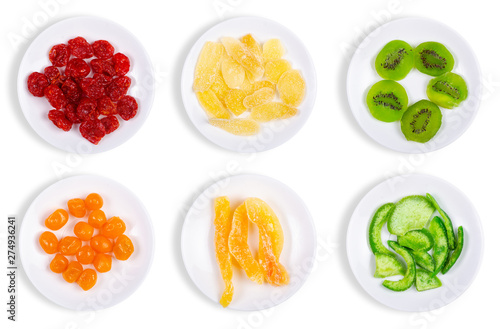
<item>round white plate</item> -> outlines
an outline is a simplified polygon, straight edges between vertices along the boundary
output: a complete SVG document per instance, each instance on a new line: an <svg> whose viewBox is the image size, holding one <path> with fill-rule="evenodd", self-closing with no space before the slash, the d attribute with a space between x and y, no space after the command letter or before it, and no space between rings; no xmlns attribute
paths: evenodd
<svg viewBox="0 0 500 329"><path fill-rule="evenodd" d="M213 218L214 220L213 200L219 196L228 196L232 211L248 197L256 197L260 198L270 205L280 220L284 233L285 242L280 261L286 268L290 276L290 282L287 286L275 287L266 283L259 285L249 280L241 268L233 266L234 297L228 308L238 310L251 311L260 310L272 307L281 303L293 295L303 284L310 273L316 250L316 235L312 218L305 204L296 193L287 186L276 180L265 176L255 175L238 175L221 180L208 187L195 201L188 212L182 229L181 242L182 255L186 269L196 286L210 299L218 303L224 289L224 285L215 256ZM252 250L257 250L258 244L258 230L250 223L249 243Z"/></svg>
<svg viewBox="0 0 500 329"><path fill-rule="evenodd" d="M359 46L351 60L347 75L347 95L352 112L362 129L373 139L382 145L393 150L406 153L421 153L430 152L445 147L461 136L471 124L479 107L481 95L481 74L478 62L472 49L466 41L457 32L445 25L433 20L422 18L407 18L392 21L383 25L368 35ZM455 60L455 66L452 72L459 74L464 78L468 86L469 96L458 108L451 110L442 108L443 120L441 128L433 139L424 144L415 142L407 141L401 131L399 122L387 123L379 121L371 115L366 104L366 98L368 91L373 84L382 79L376 72L374 64L376 56L386 43L396 39L404 40L414 47L425 41L436 41L445 45L453 55ZM423 74L414 68L406 78L398 82L404 86L408 94L410 105L422 99L427 99L426 90L427 84L433 77Z"/></svg>
<svg viewBox="0 0 500 329"><path fill-rule="evenodd" d="M252 153L272 149L284 143L291 138L300 130L307 120L313 108L316 96L316 73L311 57L300 39L287 28L276 22L260 17L242 17L227 20L220 23L211 28L198 39L187 56L182 72L181 85L183 102L188 115L195 126L206 138L218 145L231 151ZM295 117L284 120L275 120L271 122L261 124L261 130L258 135L246 137L233 135L219 128L211 126L208 122L207 114L200 105L193 89L194 71L201 50L206 41L219 41L221 37L230 36L239 38L249 33L252 34L260 44L272 38L277 38L281 40L286 50L284 58L290 61L294 69L300 70L305 80L307 89L304 101L298 108L299 112Z"/></svg>
<svg viewBox="0 0 500 329"><path fill-rule="evenodd" d="M154 245L154 237L152 225L149 215L141 202L129 189L114 181L104 177L89 175L83 175L63 179L46 188L32 203L28 209L21 223L19 251L22 265L28 277L36 288L48 299L64 307L79 311L104 309L117 304L129 297L141 284L148 272L153 259ZM41 233L48 230L44 224L45 218L58 208L67 209L67 200L74 198L84 198L91 192L99 193L103 197L104 203L102 210L106 213L107 217L118 216L124 220L127 226L125 234L134 242L135 251L127 261L119 261L113 258L112 270L106 273L98 273L98 280L95 286L87 292L83 291L76 283L70 284L65 281L60 274L51 272L49 265L54 255L47 255L40 246L38 240ZM76 223L81 220L70 215L68 223L60 230L54 232L59 239L68 235L74 236L73 228Z"/></svg>
<svg viewBox="0 0 500 329"><path fill-rule="evenodd" d="M347 233L347 254L351 268L360 285L376 300L385 305L398 310L414 312L424 312L442 307L450 303L460 296L472 283L480 267L483 251L483 232L478 214L469 200L458 188L443 180L432 176L416 174L405 176L400 176L389 179L378 185L365 195L356 208L351 218ZM407 195L424 195L428 193L432 194L439 204L448 214L452 220L455 230L462 225L464 229L464 247L460 257L451 270L444 275L437 274L442 283L442 287L418 293L414 287L404 292L394 292L382 286L383 279L373 277L375 270L375 259L370 248L368 238L368 229L372 218L377 209L382 205L389 202L396 202ZM387 241L391 237L384 224L382 240ZM388 280L395 280L402 277L395 277ZM434 215L438 215L437 210Z"/></svg>
<svg viewBox="0 0 500 329"><path fill-rule="evenodd" d="M147 118L153 103L154 95L154 72L148 55L138 39L123 27L111 21L102 18L90 16L83 16L66 19L52 25L38 35L28 48L21 62L18 75L17 87L19 101L24 115L31 126L45 141L64 151L82 154L97 153L112 149L122 144L134 135L140 128ZM69 132L65 132L58 128L47 118L48 112L52 108L45 97L35 97L29 93L27 86L27 78L34 71L43 73L43 69L51 64L48 57L49 51L54 44L65 43L76 36L82 36L90 43L102 39L109 41L114 47L116 52L122 52L130 58L131 68L128 75L133 80L128 94L136 98L139 108L137 116L127 122L118 117L121 126L111 134L104 137L97 146L82 137L79 131L79 125L74 125Z"/></svg>

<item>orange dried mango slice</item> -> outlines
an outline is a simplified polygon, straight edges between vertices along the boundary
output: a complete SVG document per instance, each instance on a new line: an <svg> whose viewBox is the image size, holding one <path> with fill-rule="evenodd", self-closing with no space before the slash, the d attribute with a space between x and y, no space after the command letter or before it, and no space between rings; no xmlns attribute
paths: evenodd
<svg viewBox="0 0 500 329"><path fill-rule="evenodd" d="M261 267L258 262L253 256L247 241L248 241L248 218L245 203L241 203L234 211L231 231L229 237L229 250L238 263L245 272L249 279L259 284L262 284L264 280L264 274Z"/></svg>
<svg viewBox="0 0 500 329"><path fill-rule="evenodd" d="M265 75L268 80L276 84L279 80L282 74L291 69L292 69L292 66L289 61L288 61L284 59L279 59L277 60L273 60L266 63L265 68Z"/></svg>
<svg viewBox="0 0 500 329"><path fill-rule="evenodd" d="M219 43L208 41L204 45L199 56L198 61L195 68L195 74L194 79L193 88L195 92L200 92L208 90L213 83L218 70L219 70L221 57L224 51L224 47Z"/></svg>
<svg viewBox="0 0 500 329"><path fill-rule="evenodd" d="M289 276L284 266L278 261L283 247L284 237L282 228L276 215L270 206L262 200L258 198L249 198L245 200L245 204L247 211L248 219L252 222L256 224L259 230L259 262L263 269L266 281L275 286L280 286L288 284L289 280Z"/></svg>
<svg viewBox="0 0 500 329"><path fill-rule="evenodd" d="M244 106L243 101L248 94L248 92L240 89L233 89L228 92L224 101L225 104L229 110L230 111L236 116L238 116L245 112L248 109Z"/></svg>
<svg viewBox="0 0 500 329"><path fill-rule="evenodd" d="M196 93L199 102L202 107L207 113L210 118L214 118L229 119L230 115L229 111L225 108L214 92L210 89L205 91Z"/></svg>
<svg viewBox="0 0 500 329"><path fill-rule="evenodd" d="M263 55L265 62L269 61L281 59L285 53L286 52L285 48L279 39L270 39L264 43L263 48Z"/></svg>
<svg viewBox="0 0 500 329"><path fill-rule="evenodd" d="M245 69L241 65L228 55L224 54L221 64L221 71L225 82L230 89L238 88L242 85L245 78Z"/></svg>
<svg viewBox="0 0 500 329"><path fill-rule="evenodd" d="M267 86L256 91L252 94L244 98L243 103L243 105L247 108L252 108L270 102L274 97L274 89L268 88Z"/></svg>
<svg viewBox="0 0 500 329"><path fill-rule="evenodd" d="M249 119L241 119L237 118L235 119L210 119L209 122L211 125L222 129L234 135L245 136L249 136L257 134L259 132L260 128L259 124L255 120Z"/></svg>
<svg viewBox="0 0 500 329"><path fill-rule="evenodd" d="M225 98L230 89L225 82L222 76L222 71L218 70L213 83L210 88L215 94L221 103L225 106Z"/></svg>
<svg viewBox="0 0 500 329"><path fill-rule="evenodd" d="M256 121L261 122L266 122L277 119L286 119L295 116L299 111L295 108L287 105L280 102L270 102L265 104L257 106L251 109L250 118Z"/></svg>
<svg viewBox="0 0 500 329"><path fill-rule="evenodd" d="M261 62L257 58L252 51L251 51L240 41L234 38L230 37L224 37L220 39L228 55L230 56L244 68L249 74L248 78L252 81L256 80L261 79L264 73L264 68Z"/></svg>
<svg viewBox="0 0 500 329"><path fill-rule="evenodd" d="M216 257L225 286L223 293L219 302L223 307L227 307L232 300L234 289L232 282L233 270L232 272L231 255L229 249L229 235L231 231L232 219L230 215L230 203L228 197L216 197L214 206L215 212L214 224L215 228L215 234L214 241L215 245Z"/></svg>
<svg viewBox="0 0 500 329"><path fill-rule="evenodd" d="M277 89L280 97L283 102L288 105L294 107L298 107L302 102L305 96L306 90L306 85L304 80L301 74L298 70L290 70L282 74L277 84Z"/></svg>

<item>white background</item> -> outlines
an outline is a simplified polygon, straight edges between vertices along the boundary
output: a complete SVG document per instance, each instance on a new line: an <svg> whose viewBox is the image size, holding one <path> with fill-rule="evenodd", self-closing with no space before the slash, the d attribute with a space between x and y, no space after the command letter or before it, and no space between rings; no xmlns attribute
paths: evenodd
<svg viewBox="0 0 500 329"><path fill-rule="evenodd" d="M31 201L46 187L62 177L79 174L100 174L118 181L134 190L151 214L157 237L155 259L148 278L133 296L115 307L95 313L76 313L54 305L39 294L20 271L18 279L18 322L14 324L6 320L6 277L2 273L0 283L0 309L2 328L94 328L164 326L219 328L269 328L278 326L292 328L339 326L381 328L467 328L491 325L497 319L498 303L495 297L500 291L497 281L499 269L496 236L500 229L498 218L498 136L500 81L498 62L499 47L495 37L500 29L497 7L490 1L433 1L387 0L343 1L295 0L116 1L28 0L12 2L1 11L0 68L0 132L2 160L0 188L1 243L0 256L5 257L6 216L14 215L21 219ZM364 292L355 280L348 265L345 252L345 233L352 211L365 193L385 178L411 172L429 173L447 180L465 192L476 206L485 228L485 251L483 265L476 280L467 292L449 306L430 313L409 313L394 311L376 302ZM34 36L51 24L65 18L84 14L103 16L125 26L141 40L149 53L157 73L156 99L149 118L141 130L124 145L103 154L81 156L64 153L52 147L36 135L22 115L15 90L17 71L23 53ZM308 281L296 295L275 309L256 313L237 312L223 309L200 293L188 278L180 257L179 238L185 212L202 188L231 173L260 173L276 178L293 188L309 206L318 231L318 264ZM475 50L484 72L484 99L474 123L462 137L446 148L427 155L405 155L385 149L368 138L355 122L346 101L345 78L351 52L366 34L387 20L410 16L422 16L439 20L455 29L466 38ZM318 72L318 92L316 106L307 124L295 137L277 149L254 155L240 155L220 149L203 138L190 122L182 106L179 87L183 61L194 41L208 28L226 18L243 15L258 15L278 21L293 30L310 50ZM8 37L24 34L24 42L13 44ZM25 27L35 22L39 25L33 30Z"/></svg>

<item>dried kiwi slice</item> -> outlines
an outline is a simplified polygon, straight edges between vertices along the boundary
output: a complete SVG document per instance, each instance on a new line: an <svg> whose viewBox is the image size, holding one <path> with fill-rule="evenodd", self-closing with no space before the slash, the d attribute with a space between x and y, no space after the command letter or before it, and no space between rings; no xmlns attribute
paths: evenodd
<svg viewBox="0 0 500 329"><path fill-rule="evenodd" d="M440 108L432 102L425 100L421 100L412 105L406 110L401 119L401 129L406 139L412 141L423 143L428 142L431 138L435 136L442 124L442 114Z"/></svg>
<svg viewBox="0 0 500 329"><path fill-rule="evenodd" d="M394 81L388 80L383 80L374 84L370 89L367 96L367 104L372 116L381 121L386 122L392 122L400 120L407 108L408 104L408 97L406 91L402 85Z"/></svg>
<svg viewBox="0 0 500 329"><path fill-rule="evenodd" d="M418 45L415 49L415 67L421 72L433 76L438 76L443 74L452 70L454 66L454 59L452 55L444 45L440 43L436 42L425 42Z"/></svg>
<svg viewBox="0 0 500 329"><path fill-rule="evenodd" d="M378 54L375 61L375 67L377 72L383 79L392 80L400 80L406 77L409 72L411 71L414 66L415 57L413 53L413 48L406 42L399 40L393 40L386 44Z"/></svg>
<svg viewBox="0 0 500 329"><path fill-rule="evenodd" d="M459 106L462 101L466 99L468 95L468 91L466 83L460 75L450 72L444 74L429 81L427 88L427 95L430 101L441 107L449 109Z"/></svg>

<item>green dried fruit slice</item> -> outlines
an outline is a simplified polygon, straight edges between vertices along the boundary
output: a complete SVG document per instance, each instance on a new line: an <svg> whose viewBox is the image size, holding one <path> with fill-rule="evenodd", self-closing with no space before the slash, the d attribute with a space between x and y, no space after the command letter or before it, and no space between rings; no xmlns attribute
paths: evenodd
<svg viewBox="0 0 500 329"><path fill-rule="evenodd" d="M428 193L427 192L426 196L437 210L442 217L443 222L446 229L446 234L447 236L449 249L454 250L455 248L455 239L453 225L451 220L445 211L441 209L441 208L433 196Z"/></svg>
<svg viewBox="0 0 500 329"><path fill-rule="evenodd" d="M456 262L461 254L464 244L464 234L462 226L460 226L457 231L457 243L456 248L449 258L447 259L446 263L442 269L442 274L444 274L448 272L453 266Z"/></svg>
<svg viewBox="0 0 500 329"><path fill-rule="evenodd" d="M436 135L440 128L442 123L442 114L440 108L433 103L427 100L420 100L414 104L408 107L408 108L404 113L401 119L401 130L407 140L421 143L425 143L432 139Z"/></svg>
<svg viewBox="0 0 500 329"><path fill-rule="evenodd" d="M415 57L413 52L413 48L406 42L399 40L392 40L383 47L375 59L375 67L377 72L382 78L390 80L400 80L406 77L411 70L413 70Z"/></svg>
<svg viewBox="0 0 500 329"><path fill-rule="evenodd" d="M429 230L432 235L434 240L434 245L433 256L436 265L433 274L434 276L441 271L446 261L448 256L449 248L446 230L445 226L443 222L440 217L435 216L431 221L429 226Z"/></svg>
<svg viewBox="0 0 500 329"><path fill-rule="evenodd" d="M387 249L382 242L381 237L381 231L383 227L395 206L393 203L388 203L381 206L375 213L370 224L369 229L369 242L371 249L374 254L381 253L392 254L392 252Z"/></svg>
<svg viewBox="0 0 500 329"><path fill-rule="evenodd" d="M383 286L391 290L396 291L403 291L408 289L414 284L416 276L416 268L414 259L409 250L405 249L406 248L400 246L397 242L393 241L388 241L389 246L397 253L402 256L406 263L407 267L404 276L401 280L397 281L383 280Z"/></svg>
<svg viewBox="0 0 500 329"><path fill-rule="evenodd" d="M442 286L442 284L438 277L434 276L433 273L423 269L417 269L416 272L416 278L415 282L416 288L419 292L437 288Z"/></svg>
<svg viewBox="0 0 500 329"><path fill-rule="evenodd" d="M435 262L433 257L428 253L424 251L411 251L412 254L417 265L428 271L429 271L433 273L435 269Z"/></svg>
<svg viewBox="0 0 500 329"><path fill-rule="evenodd" d="M368 92L366 102L372 116L378 120L385 122L392 122L399 121L407 109L408 103L408 97L406 91L402 85L394 81L388 80L382 80L373 85Z"/></svg>
<svg viewBox="0 0 500 329"><path fill-rule="evenodd" d="M443 44L436 42L423 42L415 48L415 67L421 72L433 76L438 76L443 74L452 70L454 66L454 59L452 55Z"/></svg>
<svg viewBox="0 0 500 329"><path fill-rule="evenodd" d="M397 242L402 246L409 248L415 251L427 251L431 249L434 243L432 236L427 229L424 228L419 230L413 230L408 232L402 236L398 236Z"/></svg>
<svg viewBox="0 0 500 329"><path fill-rule="evenodd" d="M397 202L393 211L387 223L387 226L390 233L401 236L412 230L423 229L436 209L426 197L418 195L412 195L404 198Z"/></svg>
<svg viewBox="0 0 500 329"><path fill-rule="evenodd" d="M468 95L468 89L465 80L460 75L450 72L444 74L429 81L427 88L427 95L430 101L443 108L451 109L460 105L460 103L466 99Z"/></svg>
<svg viewBox="0 0 500 329"><path fill-rule="evenodd" d="M397 275L404 275L405 271L403 266L394 254L390 253L389 254L385 253L375 253L376 270L374 276L376 278L384 278Z"/></svg>

